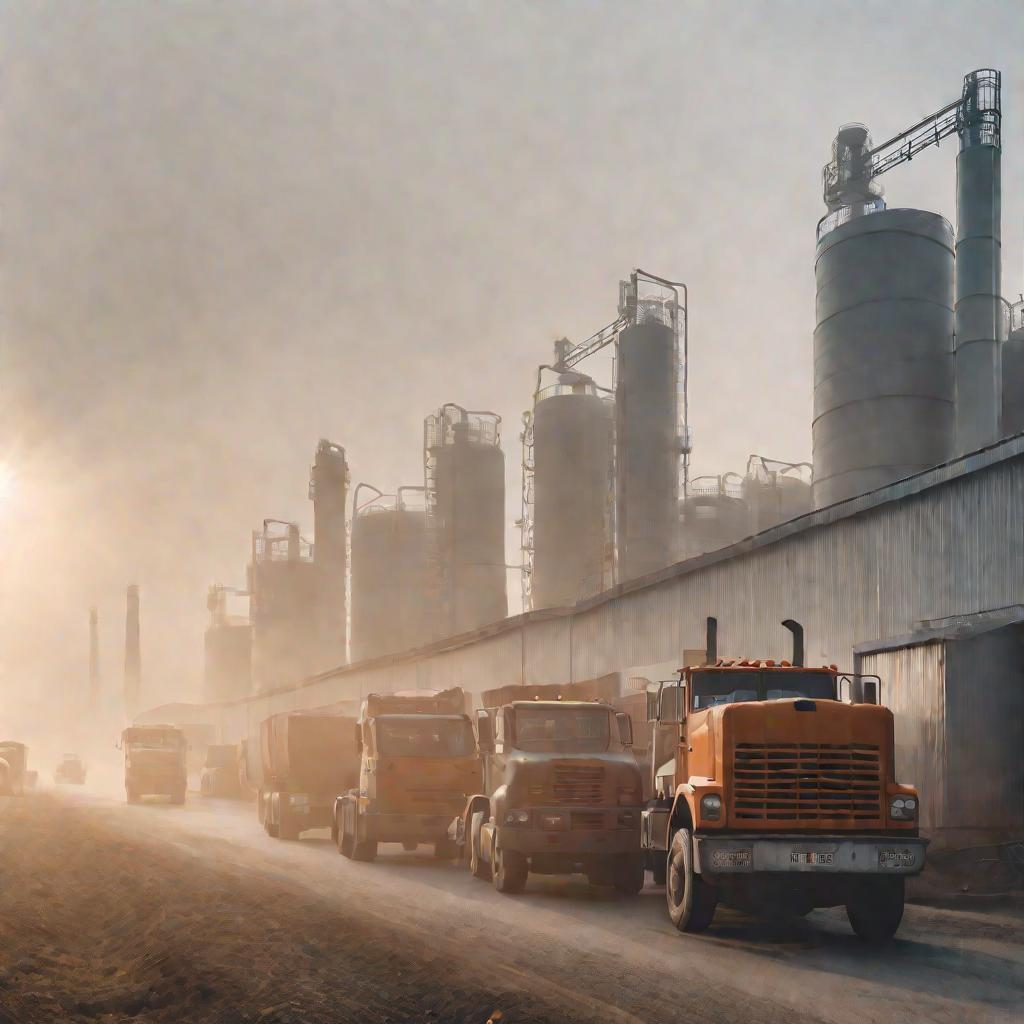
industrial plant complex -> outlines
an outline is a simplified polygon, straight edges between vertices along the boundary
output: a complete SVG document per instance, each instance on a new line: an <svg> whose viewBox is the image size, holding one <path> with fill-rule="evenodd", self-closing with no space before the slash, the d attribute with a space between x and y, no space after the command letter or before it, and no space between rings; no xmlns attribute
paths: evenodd
<svg viewBox="0 0 1024 1024"><path fill-rule="evenodd" d="M369 693L460 687L471 697L501 687L609 681L621 699L673 676L687 651L704 650L707 618L718 620L718 650L735 656L782 660L791 648L781 620L797 619L805 628L807 663L878 675L881 701L895 714L898 773L920 788L922 830L936 842L958 845L1018 836L1024 831L1024 657L1024 305L1006 302L1000 264L1001 81L998 70L970 72L934 114L876 144L863 124L841 126L823 173L824 215L816 227L813 463L787 462L759 449L742 472L692 477L690 457L701 432L690 421L688 292L685 284L640 268L609 284L609 322L584 340L559 339L537 373L529 408L511 433L498 415L447 402L423 417L422 476L412 480L352 479L342 437L316 446L309 486L315 531L305 538L296 523L266 519L254 534L244 583L210 588L203 705L165 705L133 716L135 721L203 726L217 743L255 742L262 721L278 711L355 707ZM948 139L956 146L956 225L928 210L887 208L878 179ZM509 617L505 463L521 461L521 614ZM138 590L129 593L128 699L138 699ZM228 611L241 598L247 614Z"/></svg>

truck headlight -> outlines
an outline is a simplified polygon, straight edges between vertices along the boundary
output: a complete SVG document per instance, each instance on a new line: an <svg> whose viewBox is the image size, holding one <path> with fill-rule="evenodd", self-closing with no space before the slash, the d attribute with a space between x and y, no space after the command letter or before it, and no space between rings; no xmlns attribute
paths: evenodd
<svg viewBox="0 0 1024 1024"><path fill-rule="evenodd" d="M917 815L917 800L913 797L895 797L890 802L889 816L892 820L915 820Z"/></svg>
<svg viewBox="0 0 1024 1024"><path fill-rule="evenodd" d="M720 820L722 809L722 798L717 794L711 793L703 796L700 802L700 812L702 818L711 821Z"/></svg>
<svg viewBox="0 0 1024 1024"><path fill-rule="evenodd" d="M505 824L512 826L527 826L530 822L530 812L527 810L511 810L506 813Z"/></svg>

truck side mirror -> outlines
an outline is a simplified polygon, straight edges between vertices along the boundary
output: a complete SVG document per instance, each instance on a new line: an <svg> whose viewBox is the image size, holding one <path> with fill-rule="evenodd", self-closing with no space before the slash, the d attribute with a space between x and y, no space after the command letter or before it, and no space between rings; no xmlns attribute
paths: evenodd
<svg viewBox="0 0 1024 1024"><path fill-rule="evenodd" d="M658 714L660 687L656 689L649 688L646 692L646 719L648 723L653 723L658 721Z"/></svg>
<svg viewBox="0 0 1024 1024"><path fill-rule="evenodd" d="M492 720L486 712L480 712L477 719L478 746L481 753L494 753L494 742L493 725Z"/></svg>
<svg viewBox="0 0 1024 1024"><path fill-rule="evenodd" d="M629 748L633 746L633 737L632 722L630 716L625 712L617 712L615 716L618 725L619 737L622 746Z"/></svg>
<svg viewBox="0 0 1024 1024"><path fill-rule="evenodd" d="M361 754L363 749L362 732L362 728L361 723L357 722L354 727L354 734L356 751Z"/></svg>
<svg viewBox="0 0 1024 1024"><path fill-rule="evenodd" d="M662 723L681 723L685 718L686 701L685 696L685 684L672 682L664 684L660 696L660 712L658 720Z"/></svg>

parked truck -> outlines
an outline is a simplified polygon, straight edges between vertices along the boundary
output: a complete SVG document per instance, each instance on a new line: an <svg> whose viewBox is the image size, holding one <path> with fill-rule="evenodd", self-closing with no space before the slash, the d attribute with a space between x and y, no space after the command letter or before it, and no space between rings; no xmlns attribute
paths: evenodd
<svg viewBox="0 0 1024 1024"><path fill-rule="evenodd" d="M31 787L31 780L26 778L27 774L27 765L28 749L24 744L17 741L0 741L0 795L23 795L26 789Z"/></svg>
<svg viewBox="0 0 1024 1024"><path fill-rule="evenodd" d="M257 804L259 819L268 835L283 840L297 840L305 830L331 827L335 797L357 783L359 770L359 757L354 735L355 719L330 710L284 712L272 715L260 724L260 751L262 766L262 778Z"/></svg>
<svg viewBox="0 0 1024 1024"><path fill-rule="evenodd" d="M121 744L124 754L124 775L127 803L136 803L147 795L165 795L175 804L184 804L186 795L187 783L186 755L187 744L183 730L173 725L154 724L128 727L122 731Z"/></svg>
<svg viewBox="0 0 1024 1024"><path fill-rule="evenodd" d="M200 791L203 796L237 798L241 796L241 792L238 768L238 750L235 744L212 744L207 747L204 761L200 773Z"/></svg>
<svg viewBox="0 0 1024 1024"><path fill-rule="evenodd" d="M485 696L488 707L478 713L478 740L483 760L484 789L469 798L453 827L453 839L464 848L470 869L477 878L490 879L497 890L504 893L522 892L530 872L541 874L585 873L591 883L634 895L644 887L644 860L640 845L640 824L643 805L641 772L632 753L631 719L602 700L575 699L571 685L533 688L506 687Z"/></svg>
<svg viewBox="0 0 1024 1024"><path fill-rule="evenodd" d="M409 852L424 843L432 844L435 857L452 860L459 852L449 837L449 825L481 783L480 761L464 692L458 687L442 691L415 691L369 695L362 704L357 731L361 754L358 788L337 798L332 830L340 852L351 859L369 861L376 856L379 843L401 843Z"/></svg>
<svg viewBox="0 0 1024 1024"><path fill-rule="evenodd" d="M806 914L813 908L845 905L853 931L864 940L883 941L895 934L903 915L905 878L923 870L927 841L918 836L918 794L912 786L897 782L894 767L894 720L891 711L878 705L878 678L839 673L836 666L805 668L802 627L792 619L782 623L793 635L792 661L725 660L717 658L717 621L708 619L706 664L682 669L677 680L661 684L651 700L655 752L667 750L669 760L653 759L654 797L643 814L642 840L657 882L665 882L669 917L680 931L697 932L710 927L719 902L752 911Z"/></svg>

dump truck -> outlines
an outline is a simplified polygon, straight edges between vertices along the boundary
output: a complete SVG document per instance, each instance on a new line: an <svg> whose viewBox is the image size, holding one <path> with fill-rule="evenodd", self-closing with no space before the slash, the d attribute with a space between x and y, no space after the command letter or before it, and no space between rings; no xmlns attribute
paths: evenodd
<svg viewBox="0 0 1024 1024"><path fill-rule="evenodd" d="M136 803L147 795L165 795L175 804L184 804L186 795L187 783L187 770L186 766L187 742L182 730L174 725L153 724L132 726L123 730L120 745L124 753L124 775L127 803Z"/></svg>
<svg viewBox="0 0 1024 1024"><path fill-rule="evenodd" d="M27 765L28 749L24 744L17 741L0 741L0 795L23 795L26 789L31 787L31 780L27 778Z"/></svg>
<svg viewBox="0 0 1024 1024"><path fill-rule="evenodd" d="M753 912L805 914L818 907L845 906L852 929L865 941L885 941L895 933L903 916L905 879L923 870L927 843L918 833L919 796L913 786L895 781L893 713L878 704L878 677L840 673L836 666L805 667L802 626L790 618L781 624L793 634L791 661L721 659L717 655L717 620L708 618L705 664L680 670L679 676L651 693L650 715L655 731L654 752L665 751L669 760L653 759L653 798L643 813L642 840L657 882L665 883L669 918L681 932L699 932L710 927L719 902Z"/></svg>
<svg viewBox="0 0 1024 1024"><path fill-rule="evenodd" d="M452 827L453 839L461 846L471 872L504 893L522 892L530 874L585 874L592 885L609 886L629 895L637 894L645 883L644 860L640 845L640 824L643 805L642 774L632 753L632 720L603 700L582 698L573 691L576 683L528 688L510 685L484 695L488 707L478 712L478 741L483 761L484 788L469 798Z"/></svg>
<svg viewBox="0 0 1024 1024"><path fill-rule="evenodd" d="M331 827L335 797L357 783L359 770L359 756L354 736L355 719L329 710L279 712L264 720L260 728L260 752L262 767L262 781L258 794L257 807L259 819L269 837L296 841L305 830Z"/></svg>
<svg viewBox="0 0 1024 1024"><path fill-rule="evenodd" d="M470 795L481 788L480 762L465 693L458 687L440 691L410 691L369 695L362 703L357 731L361 754L358 788L339 797L335 805L333 834L340 853L354 860L374 860L380 843L401 843L406 850L413 851L421 844L432 844L434 856L440 859L454 859L459 851L449 837L449 826Z"/></svg>
<svg viewBox="0 0 1024 1024"><path fill-rule="evenodd" d="M238 750L235 744L213 744L207 747L205 758L200 773L200 791L202 795L213 797L241 797L241 792L238 768Z"/></svg>

